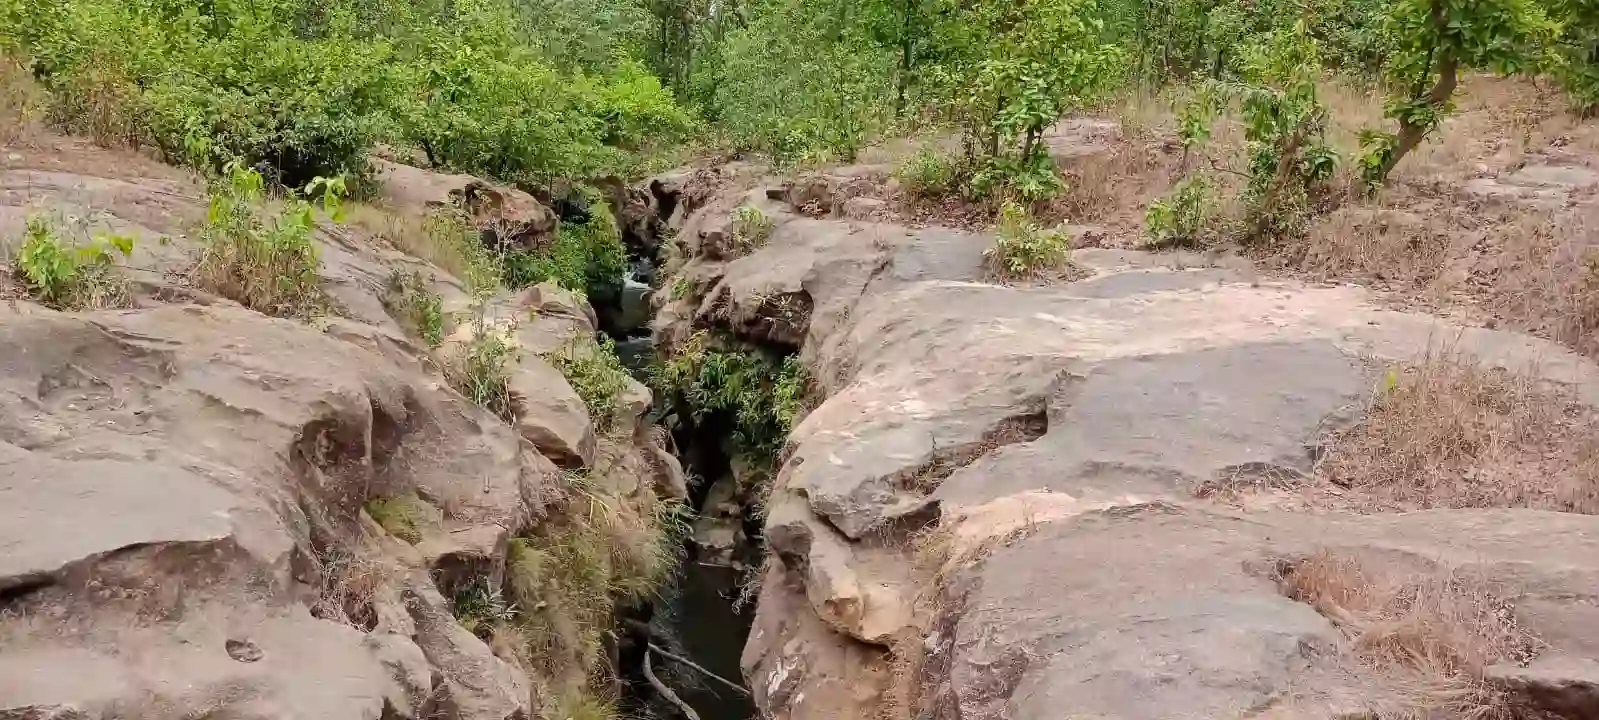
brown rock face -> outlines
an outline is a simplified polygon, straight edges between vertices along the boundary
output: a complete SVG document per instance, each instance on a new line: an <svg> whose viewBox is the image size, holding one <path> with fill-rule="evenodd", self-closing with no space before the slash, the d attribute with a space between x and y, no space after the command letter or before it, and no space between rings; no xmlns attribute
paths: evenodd
<svg viewBox="0 0 1599 720"><path fill-rule="evenodd" d="M405 336L380 298L393 272L417 272L444 296L448 311L466 310L459 282L432 266L382 246L350 228L323 227L316 235L321 286L335 315L308 323L270 318L186 286L179 272L198 250L180 235L203 215L203 193L180 174L86 145L65 143L30 161L59 171L0 166L0 185L23 189L0 198L1 230L39 204L63 210L94 207L113 229L138 234L135 271L152 269L129 310L63 313L8 295L0 301L0 718L328 718L382 720L529 720L544 713L550 699L534 691L542 679L461 623L458 591L475 583L491 594L505 584L509 539L535 530L565 493L560 466L586 466L596 454L594 425L571 385L539 356L573 341L593 342L593 312L582 299L547 286L491 298L477 311L520 352L512 388L526 401L511 425L449 388L419 340ZM456 193L471 211L521 243L553 230L553 216L524 193L386 163L384 171L393 206L418 210ZM684 493L677 461L649 443L634 412L610 451L627 459L595 482Z"/></svg>
<svg viewBox="0 0 1599 720"><path fill-rule="evenodd" d="M774 718L907 717L973 720L1039 718L1378 717L1416 700L1403 682L1352 661L1358 629L1284 590L1283 569L1318 552L1350 553L1387 572L1467 574L1502 593L1519 627L1545 643L1530 664L1496 666L1477 681L1557 717L1588 717L1599 628L1583 588L1599 577L1599 517L1524 510L1440 510L1392 515L1312 514L1272 506L1316 480L1316 466L1333 434L1359 420L1386 363L1413 360L1445 339L1482 363L1567 382L1591 405L1599 367L1547 341L1380 309L1358 290L1261 281L1252 270L1127 251L1079 250L1073 259L1093 272L1087 279L1044 287L1005 287L984 280L982 252L993 240L981 234L855 220L881 208L834 195L870 196L849 182L811 178L768 190L728 187L678 224L676 276L691 293L660 304L655 337L669 346L697 327L714 327L754 345L797 351L825 399L794 429L767 508L766 541L773 555L743 666L762 709ZM766 246L731 260L715 246L733 207L755 204L775 222ZM1059 152L1097 137L1098 126L1074 125L1052 135ZM803 296L804 319L784 325L772 301ZM1248 503L1217 501L1218 488L1242 489Z"/></svg>

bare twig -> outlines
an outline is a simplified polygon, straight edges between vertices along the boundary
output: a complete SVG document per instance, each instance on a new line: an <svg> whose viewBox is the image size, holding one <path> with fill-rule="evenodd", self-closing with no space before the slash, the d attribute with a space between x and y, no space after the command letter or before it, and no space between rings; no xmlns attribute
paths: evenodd
<svg viewBox="0 0 1599 720"><path fill-rule="evenodd" d="M700 720L699 716L687 703L677 696L675 692L659 679L653 671L650 653L645 653L643 668L643 673L647 680L660 696L677 707L688 720Z"/></svg>
<svg viewBox="0 0 1599 720"><path fill-rule="evenodd" d="M740 693L747 696L751 693L742 686L718 675L699 665L683 657L667 651L652 642L648 644L649 649L669 659L680 663L710 678L715 680Z"/></svg>

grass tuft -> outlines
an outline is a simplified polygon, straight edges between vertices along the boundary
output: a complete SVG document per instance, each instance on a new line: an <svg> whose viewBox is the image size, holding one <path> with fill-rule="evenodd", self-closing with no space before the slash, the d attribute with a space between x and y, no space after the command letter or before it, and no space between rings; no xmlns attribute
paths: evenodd
<svg viewBox="0 0 1599 720"><path fill-rule="evenodd" d="M751 206L741 206L732 211L731 237L733 254L737 257L752 253L765 245L775 228L775 222L758 208Z"/></svg>
<svg viewBox="0 0 1599 720"><path fill-rule="evenodd" d="M1525 376L1484 368L1473 358L1442 352L1430 354L1414 365L1387 370L1363 422L1340 435L1320 469L1329 482L1357 491L1379 508L1455 508L1522 507L1599 514L1599 422L1592 411Z"/></svg>
<svg viewBox="0 0 1599 720"><path fill-rule="evenodd" d="M318 273L320 264L312 238L315 225L314 209L310 203L290 196L283 199L281 211L271 212L264 198L264 178L255 170L232 165L223 180L212 188L206 221L201 233L204 249L196 273L201 284L212 291L265 314L306 319L323 312L327 303L320 289ZM336 214L336 199L323 205L331 214Z"/></svg>
<svg viewBox="0 0 1599 720"><path fill-rule="evenodd" d="M1285 595L1313 606L1349 637L1354 655L1362 666L1381 675L1384 683L1399 690L1407 717L1518 718L1509 696L1485 683L1485 669L1498 662L1526 663L1540 649L1539 641L1516 624L1513 607L1483 579L1447 571L1402 572L1338 553L1324 551L1285 566L1279 579Z"/></svg>
<svg viewBox="0 0 1599 720"><path fill-rule="evenodd" d="M385 306L407 330L413 333L431 347L437 347L442 343L444 330L444 316L441 297L431 289L429 281L419 272L406 274L397 269L389 277L387 292L383 299Z"/></svg>
<svg viewBox="0 0 1599 720"><path fill-rule="evenodd" d="M488 409L507 422L515 422L517 412L516 403L510 390L510 376L518 352L500 332L479 322L469 340L456 344L445 352L442 363L443 374L451 386L470 400Z"/></svg>
<svg viewBox="0 0 1599 720"><path fill-rule="evenodd" d="M1001 207L994 245L984 252L990 274L995 278L1005 282L1040 278L1067 273L1072 269L1070 254L1071 239L1063 229L1045 230L1033 221L1026 209L1016 203L1007 201Z"/></svg>

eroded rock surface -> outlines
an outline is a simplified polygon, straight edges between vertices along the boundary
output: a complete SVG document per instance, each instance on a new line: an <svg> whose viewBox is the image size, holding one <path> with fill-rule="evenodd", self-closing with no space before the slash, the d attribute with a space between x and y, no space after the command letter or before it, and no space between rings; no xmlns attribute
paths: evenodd
<svg viewBox="0 0 1599 720"><path fill-rule="evenodd" d="M311 323L271 318L190 286L185 276L199 251L192 230L204 213L203 189L177 170L63 139L49 138L0 165L0 238L10 239L32 213L78 214L96 228L136 234L134 309L69 313L50 310L21 298L0 300L0 683L0 718L314 718L526 720L543 715L549 700L515 654L487 643L457 619L457 590L472 581L495 593L504 581L508 540L539 525L563 491L562 467L585 467L603 452L615 457L593 481L634 493L684 493L677 461L647 439L641 414L649 393L632 387L607 447L596 442L596 424L565 378L541 357L560 348L594 343L595 317L585 300L547 285L488 299L481 322L466 323L460 281L353 228L319 228L320 283L332 313ZM418 271L444 296L449 325L490 327L519 352L511 380L520 413L512 424L450 389L426 347L404 333L382 300L390 276ZM554 217L534 201L470 179L385 164L391 206L418 210L457 191L475 217L514 240L549 231ZM373 502L398 498L408 503L404 516L379 523Z"/></svg>
<svg viewBox="0 0 1599 720"><path fill-rule="evenodd" d="M1265 281L1243 262L1091 249L1073 255L1092 274L1076 283L1012 288L985 279L981 255L992 239L976 233L866 221L844 196L871 196L846 177L726 188L678 223L676 277L693 292L662 302L654 329L667 346L694 328L717 328L754 345L800 353L823 400L795 427L768 506L765 537L776 566L766 576L744 669L764 711L774 718L868 717L978 718L1361 717L1384 706L1393 690L1345 668L1347 636L1314 607L1287 597L1279 583L1280 564L1329 547L1433 567L1463 568L1520 588L1516 616L1566 661L1505 672L1503 683L1549 707L1578 707L1592 688L1588 663L1599 657L1589 602L1599 518L1520 510L1440 511L1384 516L1312 515L1282 511L1244 512L1210 499L1233 491L1268 492L1309 482L1331 436L1360 418L1386 366L1445 346L1485 363L1571 385L1590 404L1599 367L1549 342L1379 308L1358 289ZM755 206L775 222L769 242L746 256L728 257L721 244L732 209ZM1052 134L1065 152L1109 130L1081 123ZM926 567L929 537L947 562Z"/></svg>

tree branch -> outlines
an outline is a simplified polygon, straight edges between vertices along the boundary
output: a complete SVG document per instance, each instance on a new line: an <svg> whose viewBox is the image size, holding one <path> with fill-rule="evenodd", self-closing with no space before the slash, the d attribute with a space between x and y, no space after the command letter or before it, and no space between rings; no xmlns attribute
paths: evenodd
<svg viewBox="0 0 1599 720"><path fill-rule="evenodd" d="M651 655L647 652L644 657L643 668L643 674L650 684L661 697L677 707L688 720L701 720L693 708L675 694L676 693L657 677L652 668Z"/></svg>
<svg viewBox="0 0 1599 720"><path fill-rule="evenodd" d="M718 675L684 657L670 653L652 642L647 645L650 650L667 658L680 663L746 696L750 695L749 690L740 685Z"/></svg>

